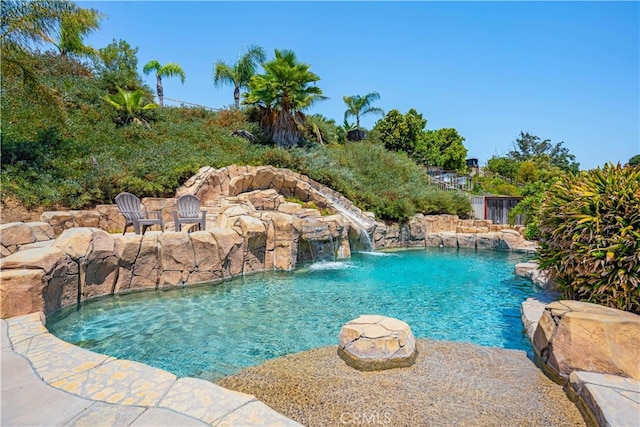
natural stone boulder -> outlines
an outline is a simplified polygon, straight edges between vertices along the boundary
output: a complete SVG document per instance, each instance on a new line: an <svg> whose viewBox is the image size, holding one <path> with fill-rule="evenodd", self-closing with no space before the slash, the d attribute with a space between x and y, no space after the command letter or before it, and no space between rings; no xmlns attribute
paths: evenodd
<svg viewBox="0 0 640 427"><path fill-rule="evenodd" d="M520 276L530 278L536 286L546 290L557 290L558 286L547 271L539 269L538 263L535 261L529 261L516 264L515 269L515 273Z"/></svg>
<svg viewBox="0 0 640 427"><path fill-rule="evenodd" d="M300 204L291 202L287 202L280 204L277 210L280 212L288 214L294 214L302 210L302 206Z"/></svg>
<svg viewBox="0 0 640 427"><path fill-rule="evenodd" d="M115 250L118 260L119 269L118 276L114 289L114 293L117 293L125 291L131 287L131 282L133 275L133 266L137 258L140 251L141 243L143 236L141 235L130 234L128 235L115 235Z"/></svg>
<svg viewBox="0 0 640 427"><path fill-rule="evenodd" d="M20 314L26 314L36 311L42 311L48 314L58 309L75 303L78 298L78 265L58 248L49 247L20 251L3 259L0 264L2 270L0 280L2 284L0 295L2 302L2 316L7 317Z"/></svg>
<svg viewBox="0 0 640 427"><path fill-rule="evenodd" d="M186 283L190 273L195 270L196 265L195 260L195 252L190 238L187 233L164 233L158 236L159 250L159 257L161 274L159 287L179 285Z"/></svg>
<svg viewBox="0 0 640 427"><path fill-rule="evenodd" d="M39 248L20 251L0 260L0 269L4 270L13 269L42 269L46 273L50 273L65 255L64 251L63 251L58 248L49 247L47 248Z"/></svg>
<svg viewBox="0 0 640 427"><path fill-rule="evenodd" d="M377 222L374 231L372 241L373 239L374 248L378 248L382 247L387 248L393 248L401 246L399 240L400 234L400 229L398 224L386 224L383 222Z"/></svg>
<svg viewBox="0 0 640 427"><path fill-rule="evenodd" d="M141 202L147 212L161 211L162 218L165 223L173 221L173 213L177 208L177 199L173 198L152 198L148 197L142 199ZM159 225L154 225L148 229L160 230Z"/></svg>
<svg viewBox="0 0 640 427"><path fill-rule="evenodd" d="M415 339L408 325L400 320L383 316L373 315L364 315L345 324L341 329L338 350L339 356L351 367L364 371L373 371L412 366L415 361L417 354Z"/></svg>
<svg viewBox="0 0 640 427"><path fill-rule="evenodd" d="M424 219L424 215L420 214L417 214L409 220L408 224L408 239L412 242L411 246L414 246L416 244L421 246L424 245L424 242L427 232L428 234L427 223Z"/></svg>
<svg viewBox="0 0 640 427"><path fill-rule="evenodd" d="M526 299L521 305L521 318L525 329L530 341L533 342L535 331L544 312L546 305L559 299L561 295L556 291L545 290L534 295Z"/></svg>
<svg viewBox="0 0 640 427"><path fill-rule="evenodd" d="M37 242L49 241L55 237L55 234L52 227L48 223L42 222L27 222L26 225L30 227Z"/></svg>
<svg viewBox="0 0 640 427"><path fill-rule="evenodd" d="M515 274L522 277L526 277L531 278L533 271L538 268L538 263L534 261L529 261L527 262L523 262L515 264Z"/></svg>
<svg viewBox="0 0 640 427"><path fill-rule="evenodd" d="M272 236L267 242L267 252L272 248L273 255L271 259L265 259L265 265L266 267L284 270L292 270L296 265L299 238L300 238L302 228L300 219L284 213L270 211L266 211L261 214L261 217L268 227L267 235Z"/></svg>
<svg viewBox="0 0 640 427"><path fill-rule="evenodd" d="M264 223L260 219L249 216L239 216L233 227L244 240L244 249L243 272L245 274L265 269L266 242L267 236L267 230Z"/></svg>
<svg viewBox="0 0 640 427"><path fill-rule="evenodd" d="M499 245L499 249L513 250L519 247L524 243L524 239L518 231L509 229L504 229L499 232L499 236L500 240Z"/></svg>
<svg viewBox="0 0 640 427"><path fill-rule="evenodd" d="M476 248L481 249L494 250L498 248L499 244L499 237L494 233L478 233L476 236Z"/></svg>
<svg viewBox="0 0 640 427"><path fill-rule="evenodd" d="M189 277L189 283L196 283L221 279L223 276L220 250L216 240L210 231L197 231L189 234L193 246L195 257L196 270Z"/></svg>
<svg viewBox="0 0 640 427"><path fill-rule="evenodd" d="M97 211L100 215L100 222L98 228L102 229L108 232L120 232L124 231L125 224L125 220L123 216L118 208L116 204L111 204L107 205L97 205L96 208Z"/></svg>
<svg viewBox="0 0 640 427"><path fill-rule="evenodd" d="M50 241L54 236L53 228L49 224L42 222L30 222L26 223L20 222L13 222L11 223L0 224L0 241L1 253L3 257L7 256L25 248L25 246L40 242Z"/></svg>
<svg viewBox="0 0 640 427"><path fill-rule="evenodd" d="M119 264L115 249L115 241L114 237L102 230L95 228L73 228L64 231L54 243L54 247L61 249L78 264L80 275L80 299L83 300L113 293L118 275Z"/></svg>
<svg viewBox="0 0 640 427"><path fill-rule="evenodd" d="M323 221L308 222L303 222L297 253L297 261L299 262L312 260L316 261L329 260L334 261L336 249L335 243L339 243L339 238L334 236L328 224Z"/></svg>
<svg viewBox="0 0 640 427"><path fill-rule="evenodd" d="M53 211L51 212L44 212L41 216L41 221L50 224L55 234L55 235L59 235L66 229L73 227L73 217L70 212L58 211Z"/></svg>
<svg viewBox="0 0 640 427"><path fill-rule="evenodd" d="M98 228L100 225L100 213L96 210L81 210L77 211L69 211L73 218L73 227L91 227Z"/></svg>
<svg viewBox="0 0 640 427"><path fill-rule="evenodd" d="M238 199L243 201L247 201L253 205L256 210L278 210L280 204L285 203L285 198L274 189L269 189L267 190L260 190L239 194Z"/></svg>
<svg viewBox="0 0 640 427"><path fill-rule="evenodd" d="M457 239L458 247L460 248L475 249L476 247L476 234L472 233L457 233Z"/></svg>
<svg viewBox="0 0 640 427"><path fill-rule="evenodd" d="M533 342L536 355L546 368L559 382L566 381L571 372L576 370L611 374L640 379L640 316L619 310L590 303L562 300L547 305L535 331Z"/></svg>
<svg viewBox="0 0 640 427"><path fill-rule="evenodd" d="M5 318L22 315L44 310L43 290L46 285L45 272L39 269L33 270L19 269L21 270L8 270L0 271L1 317Z"/></svg>
<svg viewBox="0 0 640 427"><path fill-rule="evenodd" d="M159 283L160 271L159 253L158 234L146 234L142 236L139 253L132 268L132 275L130 285L130 289L155 289Z"/></svg>
<svg viewBox="0 0 640 427"><path fill-rule="evenodd" d="M2 252L7 255L15 252L20 245L29 244L35 242L36 239L31 228L26 224L22 222L13 222L0 225L0 242L5 251Z"/></svg>
<svg viewBox="0 0 640 427"><path fill-rule="evenodd" d="M455 229L457 233L485 233L489 232L489 227L466 226L465 226L459 226Z"/></svg>
<svg viewBox="0 0 640 427"><path fill-rule="evenodd" d="M549 272L540 269L536 269L531 273L531 278L534 284L543 289L550 290L558 290L559 286L551 276Z"/></svg>
<svg viewBox="0 0 640 427"><path fill-rule="evenodd" d="M458 246L458 238L457 233L453 232L441 232L440 234L442 239L442 243L443 247L452 248L457 248Z"/></svg>
<svg viewBox="0 0 640 427"><path fill-rule="evenodd" d="M237 199L228 198L223 201L224 205L220 209L219 213L216 219L215 228L230 228L234 226L238 218L243 215L250 216L255 213L255 208L248 202Z"/></svg>
<svg viewBox="0 0 640 427"><path fill-rule="evenodd" d="M442 215L433 215L425 216L424 218L427 223L427 229L429 233L433 233L448 232L452 231L455 232L458 224L459 218L457 215L450 215L444 214Z"/></svg>
<svg viewBox="0 0 640 427"><path fill-rule="evenodd" d="M232 277L241 274L243 270L244 252L243 248L244 238L236 231L229 228L216 228L211 230L216 241L219 250L222 268L223 277Z"/></svg>

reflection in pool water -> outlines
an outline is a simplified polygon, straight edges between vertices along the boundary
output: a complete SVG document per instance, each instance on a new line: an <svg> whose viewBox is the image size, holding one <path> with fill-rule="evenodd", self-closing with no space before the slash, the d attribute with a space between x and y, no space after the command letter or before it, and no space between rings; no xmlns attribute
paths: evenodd
<svg viewBox="0 0 640 427"><path fill-rule="evenodd" d="M52 333L70 343L119 358L139 361L181 375L213 380L272 358L325 345L337 345L340 326L362 314L377 314L397 318L408 323L416 337L472 342L482 345L532 351L520 321L520 302L536 292L530 281L514 276L514 264L527 259L527 255L502 252L430 248L390 253L357 253L349 260L302 265L294 272L264 272L215 284L162 291L153 291L106 297L63 310L50 317L46 325Z"/></svg>

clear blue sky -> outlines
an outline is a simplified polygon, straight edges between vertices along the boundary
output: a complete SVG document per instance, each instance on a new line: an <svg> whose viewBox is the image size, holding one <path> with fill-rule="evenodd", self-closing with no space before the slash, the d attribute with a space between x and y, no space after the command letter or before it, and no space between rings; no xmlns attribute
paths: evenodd
<svg viewBox="0 0 640 427"><path fill-rule="evenodd" d="M625 163L640 150L640 2L202 2L130 2L77 2L81 7L93 7L106 15L100 30L86 40L98 49L119 38L138 48L140 74L145 63L156 58L160 63L175 62L184 68L187 80L183 86L178 78L163 79L165 96L217 108L233 104L233 87L214 88L212 79L214 62L219 59L232 64L249 44L262 45L271 59L274 49L292 49L300 61L308 63L321 80L317 84L329 99L314 106L308 113L319 113L342 123L345 107L342 96L378 92L382 98L375 104L386 112L395 108L404 114L413 107L428 120L427 129L454 127L464 137L469 157L477 157L482 164L493 155L504 155L511 149L521 130L565 145L585 170L611 161ZM379 117L365 117L361 124L370 129ZM142 76L155 91L155 76Z"/></svg>

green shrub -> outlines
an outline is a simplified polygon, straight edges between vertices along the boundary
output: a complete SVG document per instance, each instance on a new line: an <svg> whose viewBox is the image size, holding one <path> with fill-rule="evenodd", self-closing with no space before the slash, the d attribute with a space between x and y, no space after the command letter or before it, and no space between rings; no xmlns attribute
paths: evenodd
<svg viewBox="0 0 640 427"><path fill-rule="evenodd" d="M47 209L82 209L105 203L112 203L119 192L128 191L142 197L173 197L177 188L204 165L219 168L230 165L271 165L301 173L343 194L363 210L371 211L383 220L403 220L418 212L426 214L449 213L464 216L470 211L469 200L449 192L445 193L430 185L424 169L403 153L390 152L380 143L370 142L378 139L375 130L368 135L372 140L342 145L330 143L335 139L333 122L320 116L313 118L325 145L314 143L288 150L230 135L237 128L245 129L262 141L260 125L252 121L253 109L210 111L200 108L165 107L149 110L152 129L141 126L118 127L114 122L118 113L102 99L108 93L101 67L98 80L79 64L45 54L41 59L47 85L60 94L64 111L25 100L20 80L8 78L0 80L1 88L0 105L3 115L1 123L2 149L0 179L2 197L15 197L28 208L39 207ZM135 70L133 58L125 44L111 47Z"/></svg>
<svg viewBox="0 0 640 427"><path fill-rule="evenodd" d="M549 269L562 289L566 298L581 300L600 304L640 314L640 167L625 167L609 164L604 167L563 178L549 189L543 200L538 223L541 247L538 256L542 268Z"/></svg>

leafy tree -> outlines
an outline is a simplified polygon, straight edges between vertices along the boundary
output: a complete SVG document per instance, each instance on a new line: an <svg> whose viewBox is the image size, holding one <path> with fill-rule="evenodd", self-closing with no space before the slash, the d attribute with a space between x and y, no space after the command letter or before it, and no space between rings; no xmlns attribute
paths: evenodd
<svg viewBox="0 0 640 427"><path fill-rule="evenodd" d="M380 138L387 149L394 151L402 151L412 155L423 139L424 135L423 130L427 123L426 119L414 109L410 109L404 116L397 109L393 109L387 113L385 117L377 122L373 129L379 132Z"/></svg>
<svg viewBox="0 0 640 427"><path fill-rule="evenodd" d="M546 181L538 180L525 184L523 188L518 189L514 186L513 193L497 191L497 194L511 195L524 197L509 213L509 222L514 224L516 216L523 215L525 219L524 223L525 227L524 234L525 238L532 240L536 240L540 238L540 231L538 225L539 224L540 210L544 197L549 188L553 185L560 179L560 175L556 175Z"/></svg>
<svg viewBox="0 0 640 427"><path fill-rule="evenodd" d="M355 127L360 130L360 117L362 116L374 114L384 115L382 108L372 107L372 103L380 99L380 95L376 92L372 92L362 96L358 95L350 96L343 96L343 100L347 106L344 116L345 121L351 117L355 117L356 121Z"/></svg>
<svg viewBox="0 0 640 427"><path fill-rule="evenodd" d="M60 30L58 42L52 41L63 56L70 55L81 57L84 56L94 57L97 53L95 49L84 44L83 38L98 29L103 15L94 9L82 9L73 13L65 13L62 17L60 24Z"/></svg>
<svg viewBox="0 0 640 427"><path fill-rule="evenodd" d="M294 52L287 50L276 50L274 59L263 64L266 73L253 76L248 84L250 91L245 97L244 103L256 106L260 114L260 123L268 138L280 147L289 148L295 146L300 140L305 117L302 112L319 101L326 99L322 94L322 90L314 84L321 79L309 70L311 65L298 62Z"/></svg>
<svg viewBox="0 0 640 427"><path fill-rule="evenodd" d="M255 74L258 65L266 60L266 55L263 48L255 45L251 45L243 56L232 66L228 65L219 59L214 65L214 76L213 78L215 87L219 87L225 84L232 84L234 87L234 96L235 108L239 110L240 104L240 90L248 87L248 83Z"/></svg>
<svg viewBox="0 0 640 427"><path fill-rule="evenodd" d="M488 161L485 169L493 173L509 179L512 183L516 176L518 169L518 163L511 159L504 157L493 155Z"/></svg>
<svg viewBox="0 0 640 427"><path fill-rule="evenodd" d="M520 163L518 170L517 176L518 182L525 183L532 183L539 180L539 173L538 169L533 161L529 160Z"/></svg>
<svg viewBox="0 0 640 427"><path fill-rule="evenodd" d="M552 166L558 167L565 171L575 173L579 172L579 163L575 162L575 156L569 152L567 148L562 146L564 142L559 142L554 145L549 139L542 140L537 136L522 132L514 145L514 149L508 153L507 157L518 162L522 161L533 160L547 159Z"/></svg>
<svg viewBox="0 0 640 427"><path fill-rule="evenodd" d="M118 87L118 93L105 95L104 98L107 102L121 112L119 119L121 124L126 125L131 123L144 124L147 129L151 129L150 125L143 116L142 112L149 109L157 108L157 104L151 103L146 103L143 96L143 91L139 90L135 91L125 91Z"/></svg>
<svg viewBox="0 0 640 427"><path fill-rule="evenodd" d="M466 163L467 149L463 146L464 137L460 136L455 128L442 128L434 131L429 130L425 134L422 150L427 153L426 158L421 158L421 163L431 165L442 167L446 170L451 170L462 171L466 169Z"/></svg>
<svg viewBox="0 0 640 427"><path fill-rule="evenodd" d="M628 164L630 166L636 166L640 165L640 154L634 156L629 159Z"/></svg>
<svg viewBox="0 0 640 427"><path fill-rule="evenodd" d="M177 63L169 63L162 65L156 60L150 60L143 68L143 72L147 75L154 71L155 71L157 80L157 94L160 106L163 106L163 97L164 97L162 81L162 77L172 77L176 76L180 77L182 83L184 84L185 80L185 74L182 68Z"/></svg>
<svg viewBox="0 0 640 427"><path fill-rule="evenodd" d="M134 48L124 40L114 40L105 47L98 50L97 56L94 59L94 67L105 89L110 92L116 91L118 86L126 90L136 90L140 89L144 86L137 71L138 63L137 55L138 51L137 47Z"/></svg>

